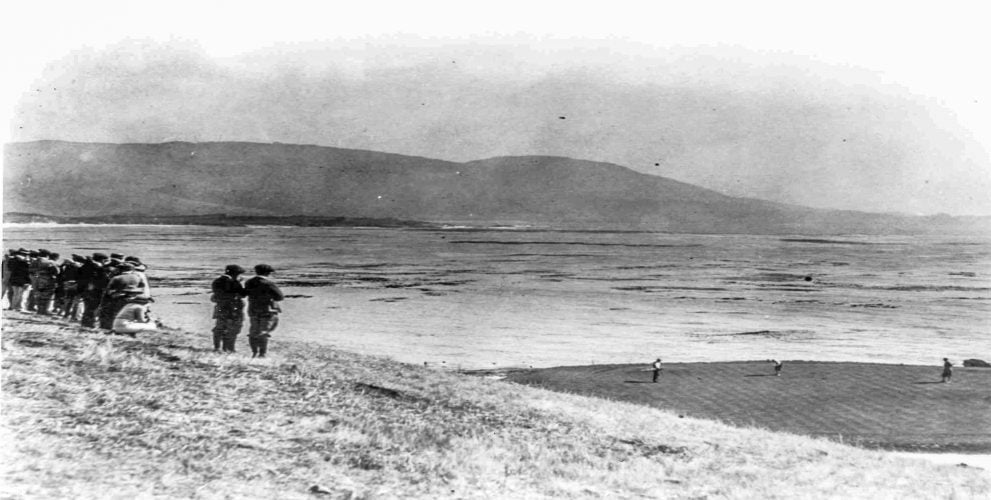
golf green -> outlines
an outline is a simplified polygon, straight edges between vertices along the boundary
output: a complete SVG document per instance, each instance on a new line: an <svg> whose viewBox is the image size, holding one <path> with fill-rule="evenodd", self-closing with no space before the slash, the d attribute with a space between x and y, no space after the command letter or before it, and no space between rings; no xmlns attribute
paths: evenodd
<svg viewBox="0 0 991 500"><path fill-rule="evenodd" d="M664 364L657 383L653 383L649 365L595 365L515 371L507 374L507 380L553 390L654 406L688 417L718 420L733 425L823 437L863 447L910 451L982 453L991 452L991 368L955 368L951 383L941 383L941 366L920 366L835 362L785 361L780 376L775 376L772 362L746 362L686 363Z"/></svg>

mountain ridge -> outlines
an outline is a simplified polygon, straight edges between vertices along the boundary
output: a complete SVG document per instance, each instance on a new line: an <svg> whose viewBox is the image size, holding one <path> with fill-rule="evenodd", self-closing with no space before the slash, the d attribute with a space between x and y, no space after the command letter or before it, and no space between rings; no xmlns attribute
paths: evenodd
<svg viewBox="0 0 991 500"><path fill-rule="evenodd" d="M669 178L642 173L617 164L555 156L504 156L460 162L366 150L283 143L236 142L90 143L46 140L5 144L4 153L4 212L84 217L117 216L168 217L225 213L240 216L275 217L286 216L379 219L434 222L457 221L484 224L508 222L567 227L638 229L676 232L806 234L837 233L910 233L991 231L991 217L921 217L811 208L751 198L734 197Z"/></svg>

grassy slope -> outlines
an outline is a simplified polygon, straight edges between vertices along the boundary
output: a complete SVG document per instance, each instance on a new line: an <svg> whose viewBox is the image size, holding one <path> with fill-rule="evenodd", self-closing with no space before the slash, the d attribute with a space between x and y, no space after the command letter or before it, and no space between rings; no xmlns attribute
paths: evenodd
<svg viewBox="0 0 991 500"><path fill-rule="evenodd" d="M309 498L312 485L322 485L332 498L454 497L458 498L629 497L696 498L700 497L977 498L991 496L991 474L971 468L940 466L797 436L733 428L713 422L685 418L647 407L558 393L274 339L271 359L252 361L242 354L227 357L205 350L207 337L185 332L166 332L133 339L112 337L16 313L3 317L3 493L9 498L133 498L137 496L183 498Z"/></svg>

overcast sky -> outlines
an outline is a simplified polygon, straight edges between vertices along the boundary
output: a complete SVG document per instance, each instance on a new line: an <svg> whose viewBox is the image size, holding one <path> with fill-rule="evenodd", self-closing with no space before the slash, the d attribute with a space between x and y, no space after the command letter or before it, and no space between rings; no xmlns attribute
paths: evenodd
<svg viewBox="0 0 991 500"><path fill-rule="evenodd" d="M610 162L736 195L819 207L898 212L991 215L991 82L983 52L991 44L978 12L941 5L937 12L899 4L830 2L817 8L772 2L647 3L599 2L595 4L514 2L367 2L344 8L313 9L311 4L290 1L269 4L237 2L171 3L150 7L121 2L5 7L5 19L19 22L4 34L3 118L11 125L4 142L43 139L112 142L214 141L218 140L273 141L367 149L461 161L505 155L555 155Z"/></svg>

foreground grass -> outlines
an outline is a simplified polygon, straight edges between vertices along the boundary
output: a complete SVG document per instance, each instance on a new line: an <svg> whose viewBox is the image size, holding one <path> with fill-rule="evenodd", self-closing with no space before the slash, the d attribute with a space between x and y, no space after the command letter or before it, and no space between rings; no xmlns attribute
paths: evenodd
<svg viewBox="0 0 991 500"><path fill-rule="evenodd" d="M544 497L671 498L985 498L991 495L991 474L973 468L942 466L797 436L729 427L713 422L683 418L657 409L559 393L347 353L311 345L273 341L274 356L263 361L205 351L207 336L172 331L134 339L111 337L15 312L3 318L3 493L5 498L275 498L540 498Z"/></svg>

